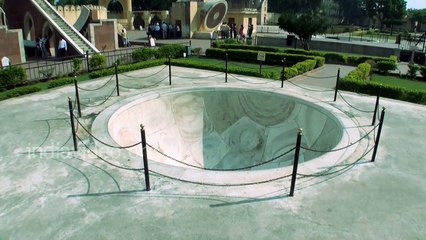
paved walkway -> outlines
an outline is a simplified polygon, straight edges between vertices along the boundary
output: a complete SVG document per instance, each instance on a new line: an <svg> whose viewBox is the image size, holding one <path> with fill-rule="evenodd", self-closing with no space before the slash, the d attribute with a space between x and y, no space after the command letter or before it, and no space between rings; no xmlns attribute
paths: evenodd
<svg viewBox="0 0 426 240"><path fill-rule="evenodd" d="M300 177L297 181L295 196L288 198L290 179L285 179L252 186L226 187L195 185L172 180L156 175L151 176L151 192L144 191L145 184L142 172L121 170L109 165L86 149L86 144L106 159L118 164L131 167L140 167L141 161L134 161L119 154L124 150L104 150L79 126L78 134L82 141L78 145L80 151L74 152L70 136L67 96L74 96L74 86L68 86L0 102L0 154L0 239L114 239L118 238L139 239L420 239L426 236L425 220L426 178L424 173L426 162L424 157L426 125L426 107L388 99L381 99L381 105L387 108L382 135L375 163L370 163L371 153L360 159L359 164L335 166L337 173L315 177ZM105 87L93 92L80 92L83 104L97 107L84 107L81 123L89 129L95 118L113 104L138 95L155 97L156 89L172 91L185 87L239 87L264 90L295 95L310 101L328 105L334 111L347 115L361 135L371 130L371 114L358 111L348 105L345 100L359 109L370 110L374 107L375 97L343 92L336 102L331 102L334 93L327 91L311 91L286 83L284 88L280 88L280 82L235 75L225 84L223 75L213 72L173 67L173 84L169 86L167 80L167 69L160 67L136 71L120 75L120 83L130 88L120 88L120 97L114 96L115 90L110 76L83 83L80 87L94 89L110 81ZM314 76L326 76L335 74L337 66L327 65ZM374 140L371 134L364 144L359 145L356 155ZM304 84L313 80L306 78L295 81L313 89L317 86ZM328 81L332 84L334 77L329 77Z"/></svg>

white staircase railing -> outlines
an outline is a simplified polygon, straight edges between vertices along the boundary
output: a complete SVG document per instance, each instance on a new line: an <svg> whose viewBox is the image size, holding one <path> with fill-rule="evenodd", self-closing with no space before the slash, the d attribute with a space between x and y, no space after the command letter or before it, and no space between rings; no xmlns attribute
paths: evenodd
<svg viewBox="0 0 426 240"><path fill-rule="evenodd" d="M77 50L80 54L84 54L85 50L93 52L99 52L99 50L89 41L78 31L65 20L47 0L31 0L31 1L34 5L42 14L44 16L48 19L53 26L64 38L67 42ZM85 46L81 46L73 40L71 36L64 31L53 18L54 17L50 16L40 5L42 4L52 10L52 12L56 15L54 16L71 29L75 37L76 37L80 40L85 44ZM88 48L89 49L84 49L84 48Z"/></svg>

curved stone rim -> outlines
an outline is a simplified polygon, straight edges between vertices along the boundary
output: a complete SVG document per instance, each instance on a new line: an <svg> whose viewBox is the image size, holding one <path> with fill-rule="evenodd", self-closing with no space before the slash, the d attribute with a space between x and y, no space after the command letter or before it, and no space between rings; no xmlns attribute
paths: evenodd
<svg viewBox="0 0 426 240"><path fill-rule="evenodd" d="M212 171L171 165L162 163L149 159L149 169L156 172L174 179L206 184L221 185L232 185L247 184L266 181L284 176L290 175L292 170L292 166L269 169L241 171ZM150 99L156 98L162 95L166 95L204 90L216 90L225 88L223 85L215 84L213 85L196 87L192 86L167 87L162 87L154 89L148 89L144 91L139 95L128 98L114 104L103 111L97 116L92 125L91 133L104 142L117 144L113 139L109 133L109 122L112 117L130 107ZM272 92L285 95L296 99L304 103L314 106L323 113L337 120L343 128L343 135L340 141L333 149L344 147L356 141L360 138L360 133L352 119L336 108L328 104L309 97L304 96L301 98L293 93L286 92L282 89L267 87L260 88L257 86L243 86L228 84L226 89L243 89ZM299 173L309 174L317 172L338 162L343 162L353 154L358 147L358 143L344 150L335 152L329 152L299 165ZM135 168L139 168L143 167L143 158L125 149L112 149L99 143L96 143L98 149L109 156L114 156L125 160L118 160L114 163L126 163L126 165Z"/></svg>

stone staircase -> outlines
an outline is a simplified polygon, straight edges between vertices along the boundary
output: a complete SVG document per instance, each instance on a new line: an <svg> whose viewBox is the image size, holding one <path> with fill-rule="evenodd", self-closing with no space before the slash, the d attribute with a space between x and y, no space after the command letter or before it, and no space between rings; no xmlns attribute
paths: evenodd
<svg viewBox="0 0 426 240"><path fill-rule="evenodd" d="M58 13L56 11L46 0L30 0L41 12L50 22L54 27L64 38L68 43L69 46L73 46L80 54L84 54L86 51L93 52L99 52L99 50L92 44L72 26L68 24L68 22Z"/></svg>

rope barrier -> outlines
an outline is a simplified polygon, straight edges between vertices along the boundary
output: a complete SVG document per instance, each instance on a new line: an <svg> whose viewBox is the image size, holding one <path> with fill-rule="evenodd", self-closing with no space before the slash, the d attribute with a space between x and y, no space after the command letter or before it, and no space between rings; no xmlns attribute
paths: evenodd
<svg viewBox="0 0 426 240"><path fill-rule="evenodd" d="M339 96L341 97L346 104L355 109L358 111L366 113L372 113L375 111L373 110L369 111L367 110L363 110L356 107L352 105L344 98L340 92L339 90L338 92Z"/></svg>
<svg viewBox="0 0 426 240"><path fill-rule="evenodd" d="M320 150L312 149L302 146L300 147L303 149L309 151L321 153L335 152L340 151L344 149L348 148L356 144L365 138L379 126L380 125L375 125L369 132L356 141L344 147L339 148L325 151L326 150Z"/></svg>
<svg viewBox="0 0 426 240"><path fill-rule="evenodd" d="M165 65L162 69L157 72L147 76L142 76L136 77L128 75L124 73L121 73L119 74L129 78L136 79L143 79L152 77L158 74L163 71L167 66L168 68L168 65Z"/></svg>
<svg viewBox="0 0 426 240"><path fill-rule="evenodd" d="M208 183L197 182L188 180L181 179L165 175L152 170L148 170L151 172L159 176L173 180L187 183L200 185L207 186L212 186L231 187L246 186L251 185L255 185L267 183L276 181L292 176L290 175L286 175L272 179L256 182L244 183L228 184Z"/></svg>
<svg viewBox="0 0 426 240"><path fill-rule="evenodd" d="M216 77L220 75L222 75L225 73L221 72L219 73L214 75L201 77L191 77L185 76L173 75L173 77L177 77L187 79L198 79L209 78Z"/></svg>
<svg viewBox="0 0 426 240"><path fill-rule="evenodd" d="M156 86L160 83L169 78L168 74L167 76L162 79L159 81L151 85L149 85L143 86L139 88L140 87L133 87L127 86L120 84L118 85L124 88L131 89L142 89Z"/></svg>
<svg viewBox="0 0 426 240"><path fill-rule="evenodd" d="M78 89L85 91L96 91L101 89L107 85L109 83L110 83L114 76L113 74L111 77L106 83L99 87L94 89L89 89L83 88L78 86Z"/></svg>
<svg viewBox="0 0 426 240"><path fill-rule="evenodd" d="M295 147L282 154L267 161L262 162L254 165L245 167L230 169L223 169L207 168L201 167L187 163L183 161L179 160L168 155L155 148L151 145L147 143L147 146L167 158L187 166L192 167L198 169L212 171L237 171L244 170L260 166L267 164L277 159L286 155L295 149Z"/></svg>
<svg viewBox="0 0 426 240"><path fill-rule="evenodd" d="M249 69L253 69L253 67L252 66L248 66L237 64L233 62L228 61L229 65L233 65L244 69L244 68Z"/></svg>
<svg viewBox="0 0 426 240"><path fill-rule="evenodd" d="M318 177L332 175L348 169L348 170L353 167L369 153L374 149L374 146L373 146L360 157L355 161L353 163L349 164L341 169L331 172L329 172L331 169L336 167L337 166L333 166L326 170L322 171L318 173L312 174L305 174L299 173L296 175L303 177L303 178L308 177Z"/></svg>
<svg viewBox="0 0 426 240"><path fill-rule="evenodd" d="M264 85L270 83L268 82L263 82L255 83L244 80L241 79L237 77L232 74L229 74L229 75L238 81L244 82L249 84Z"/></svg>
<svg viewBox="0 0 426 240"><path fill-rule="evenodd" d="M105 159L99 155L87 146L79 136L77 135L78 140L84 145L84 147L97 157L99 159L111 166L124 170L135 171L140 171L144 169L142 168L136 168L124 167L110 162Z"/></svg>
<svg viewBox="0 0 426 240"><path fill-rule="evenodd" d="M97 107L103 105L106 101L110 99L115 92L117 87L115 86L111 93L110 92L109 96L106 97L105 100L104 99L101 103L93 105L89 105L81 103L80 103L82 106L90 108L91 107Z"/></svg>
<svg viewBox="0 0 426 240"><path fill-rule="evenodd" d="M139 142L126 146L115 146L104 142L95 136L83 126L83 125L79 120L78 118L75 118L78 124L76 125L80 125L85 132L94 139L98 142L104 145L112 148L121 149L125 149L134 147L142 143L140 142Z"/></svg>
<svg viewBox="0 0 426 240"><path fill-rule="evenodd" d="M293 85L302 89L315 92L330 92L335 90L332 89L324 89L326 90L315 89L304 87L295 83L292 81L286 81Z"/></svg>
<svg viewBox="0 0 426 240"><path fill-rule="evenodd" d="M337 76L338 75L328 76L322 76L324 77L316 76L312 76L304 74L300 74L299 76L303 76L308 78L321 79L332 78L336 78Z"/></svg>

